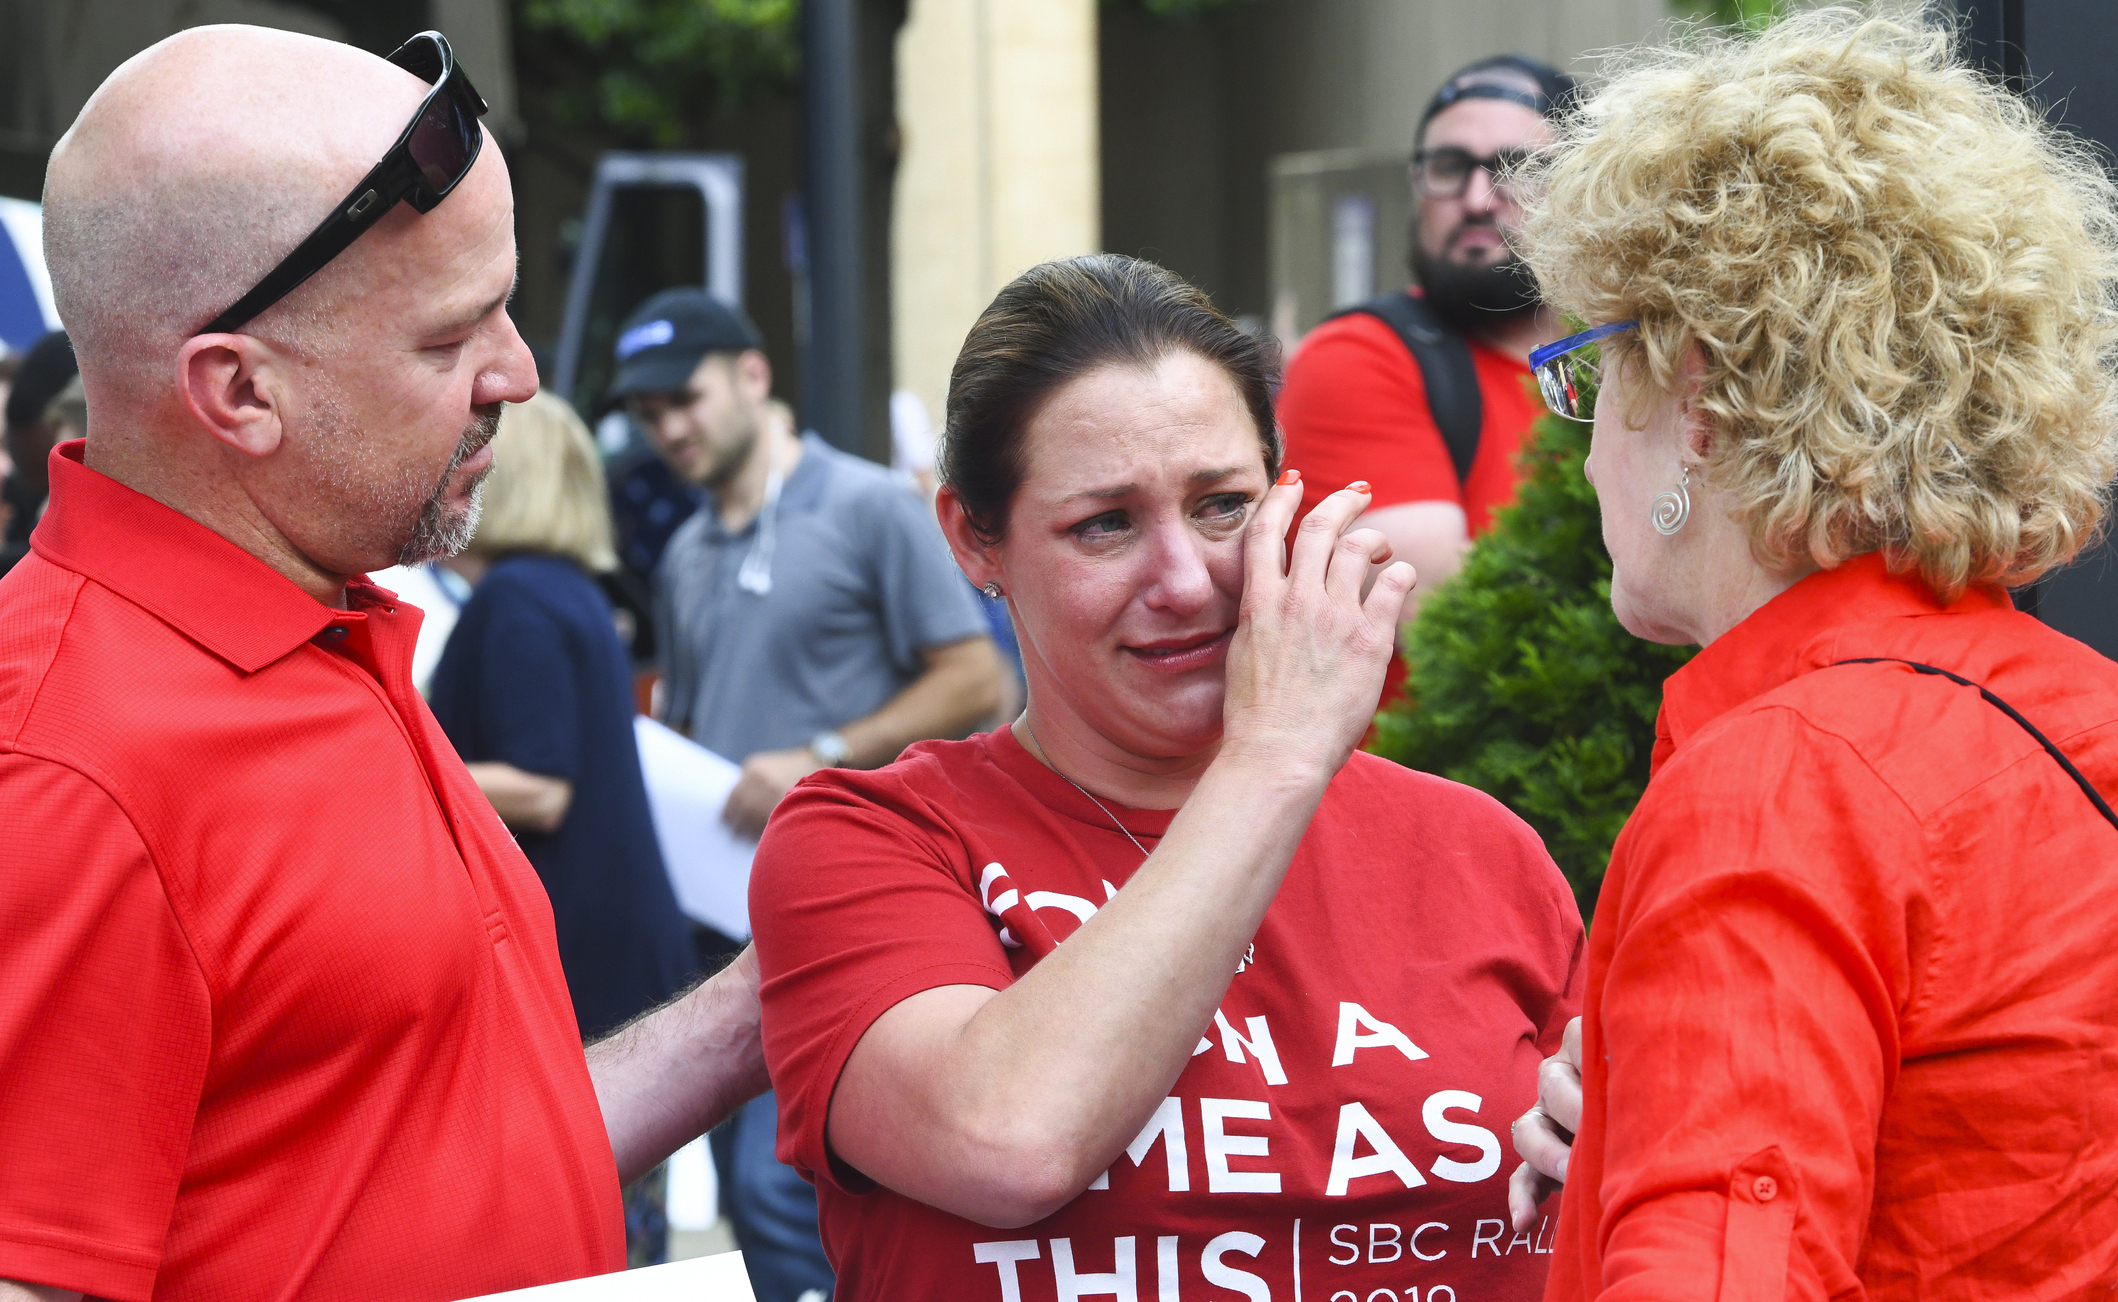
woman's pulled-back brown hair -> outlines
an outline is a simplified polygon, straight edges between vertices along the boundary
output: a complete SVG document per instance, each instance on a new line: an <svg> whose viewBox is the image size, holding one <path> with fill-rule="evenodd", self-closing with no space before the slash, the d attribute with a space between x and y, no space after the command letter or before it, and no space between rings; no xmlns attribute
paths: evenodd
<svg viewBox="0 0 2118 1302"><path fill-rule="evenodd" d="M1271 401L1278 363L1273 343L1246 334L1214 308L1203 292L1161 266L1121 255L1098 254L1046 262L1024 272L1000 292L971 329L952 371L937 470L940 480L962 502L972 528L985 542L999 542L1007 532L1009 506L1024 474L1022 435L1031 417L1058 388L1104 365L1150 366L1172 352L1189 351L1221 368L1235 384L1256 426L1268 474L1277 474L1281 448Z"/></svg>

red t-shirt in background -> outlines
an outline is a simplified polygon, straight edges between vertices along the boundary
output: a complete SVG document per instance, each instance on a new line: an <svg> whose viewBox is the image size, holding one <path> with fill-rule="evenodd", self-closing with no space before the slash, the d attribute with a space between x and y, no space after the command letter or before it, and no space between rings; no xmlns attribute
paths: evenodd
<svg viewBox="0 0 2118 1302"><path fill-rule="evenodd" d="M1326 320L1305 337L1289 363L1277 408L1285 439L1285 464L1303 472L1303 514L1345 484L1365 478L1375 491L1371 509L1416 501L1450 501L1464 507L1473 539L1489 528L1495 511L1513 499L1517 483L1515 457L1531 424L1545 411L1527 365L1519 359L1471 339L1470 350L1484 405L1479 444L1468 480L1460 484L1446 446L1430 415L1422 373L1396 332L1382 320L1363 312Z"/></svg>
<svg viewBox="0 0 2118 1302"><path fill-rule="evenodd" d="M0 1276L115 1299L453 1299L623 1268L620 1186L558 962L551 910L536 876L418 697L409 676L419 612L363 580L348 586L349 611L327 608L221 536L81 464L79 441L53 453L50 503L25 558L0 584L0 876Z"/></svg>
<svg viewBox="0 0 2118 1302"><path fill-rule="evenodd" d="M1448 501L1465 508L1469 536L1475 540L1490 527L1495 511L1512 501L1517 487L1516 456L1529 427L1546 411L1526 362L1468 339L1482 400L1481 434L1468 479L1461 481L1427 404L1424 377L1405 344L1388 324L1371 314L1358 312L1325 321L1305 336L1288 365L1277 408L1285 443L1284 464L1303 473L1303 496L1296 523L1331 493L1364 478L1373 489L1372 509L1413 502ZM1398 699L1408 670L1402 655L1392 656L1381 694L1382 703Z"/></svg>
<svg viewBox="0 0 2118 1302"><path fill-rule="evenodd" d="M1571 893L1530 829L1482 793L1357 753L1331 784L1245 961L1169 1098L1105 1179L1046 1220L1020 1229L993 1230L876 1187L826 1152L828 1101L851 1050L878 1016L911 994L952 983L1005 989L1125 885L1142 856L1105 813L1033 757L1005 730L964 742L923 742L879 772L827 771L800 784L776 812L757 855L750 903L763 974L764 1039L781 1111L780 1155L818 1184L822 1232L845 1302L1042 1302L1075 1297L1316 1299L1381 1292L1431 1302L1503 1302L1541 1295L1555 1221L1518 1236L1507 1228L1508 1125L1534 1101L1538 1060L1553 1048L1576 1005L1584 938ZM1114 811L1151 848L1173 811Z"/></svg>

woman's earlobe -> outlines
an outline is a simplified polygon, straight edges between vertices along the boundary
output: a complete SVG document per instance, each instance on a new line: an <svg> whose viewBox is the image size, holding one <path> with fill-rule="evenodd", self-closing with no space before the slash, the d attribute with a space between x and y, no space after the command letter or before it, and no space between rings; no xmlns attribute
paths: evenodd
<svg viewBox="0 0 2118 1302"><path fill-rule="evenodd" d="M1683 444L1690 460L1697 464L1703 465L1711 461L1716 442L1716 434L1710 422L1694 401L1687 400L1683 424Z"/></svg>

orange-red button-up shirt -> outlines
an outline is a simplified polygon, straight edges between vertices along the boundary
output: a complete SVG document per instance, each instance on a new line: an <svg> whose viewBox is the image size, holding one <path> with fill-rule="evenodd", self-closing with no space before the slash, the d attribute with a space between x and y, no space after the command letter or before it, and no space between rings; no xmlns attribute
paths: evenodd
<svg viewBox="0 0 2118 1302"><path fill-rule="evenodd" d="M1974 590L1952 605L1868 555L1800 582L1710 646L1668 681L1652 782L1616 847L1592 929L1584 1030L1585 1110L1555 1243L1548 1299L2107 1298L2118 1281L2118 834L2037 742L1974 690L1893 664L1831 666L1854 657L1895 657L1945 668L1990 688L2054 741L2107 797L2118 796L2118 665L2012 609L2000 590Z"/></svg>

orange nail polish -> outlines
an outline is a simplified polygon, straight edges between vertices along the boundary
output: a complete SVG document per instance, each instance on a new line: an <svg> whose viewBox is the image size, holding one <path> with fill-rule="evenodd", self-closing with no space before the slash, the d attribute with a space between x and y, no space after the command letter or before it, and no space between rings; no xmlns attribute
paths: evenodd
<svg viewBox="0 0 2118 1302"><path fill-rule="evenodd" d="M1359 493L1366 494L1370 493L1371 489L1368 481L1362 480L1357 480L1348 485L1349 490Z"/></svg>
<svg viewBox="0 0 2118 1302"><path fill-rule="evenodd" d="M1300 482L1300 471L1293 469L1286 469L1276 481L1278 486L1285 486Z"/></svg>

